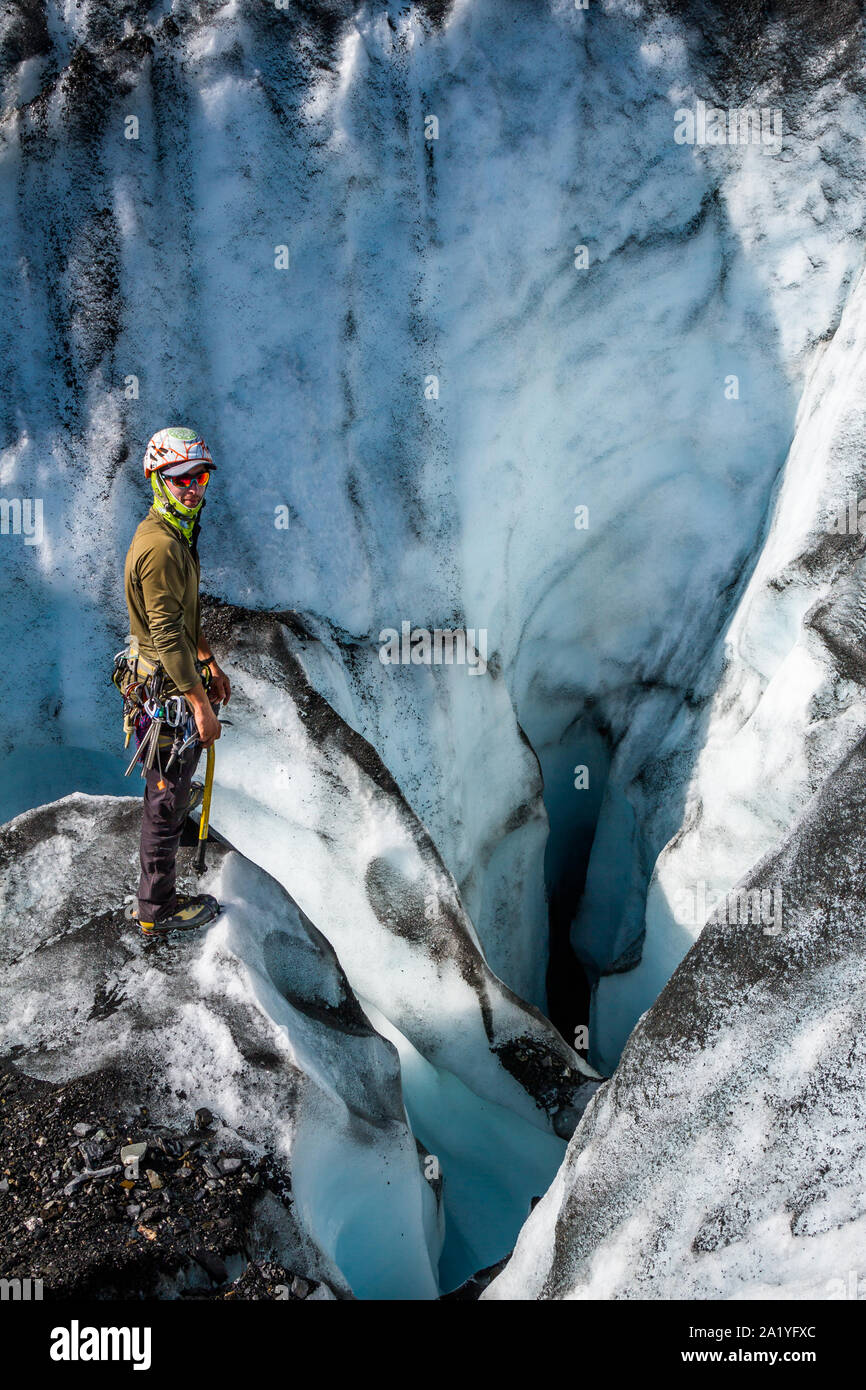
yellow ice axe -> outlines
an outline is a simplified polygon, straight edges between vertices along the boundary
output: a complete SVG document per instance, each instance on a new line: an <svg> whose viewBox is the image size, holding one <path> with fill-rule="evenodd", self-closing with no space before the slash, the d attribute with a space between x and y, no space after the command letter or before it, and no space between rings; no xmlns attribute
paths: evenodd
<svg viewBox="0 0 866 1390"><path fill-rule="evenodd" d="M205 851L208 834L208 828L215 759L215 749L213 743L207 750L206 775L200 817L197 855L194 866L196 873L201 874L205 869Z"/></svg>

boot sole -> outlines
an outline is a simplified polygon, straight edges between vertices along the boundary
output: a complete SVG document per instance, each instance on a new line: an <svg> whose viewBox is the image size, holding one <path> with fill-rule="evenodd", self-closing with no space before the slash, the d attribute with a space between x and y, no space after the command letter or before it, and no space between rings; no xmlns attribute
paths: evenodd
<svg viewBox="0 0 866 1390"><path fill-rule="evenodd" d="M221 904L217 911L205 921L194 927L173 928L165 931L145 931L138 925L138 937L145 942L174 939L193 936L211 924L222 912ZM138 916L132 905L128 904L124 910L124 916L127 921L138 924Z"/></svg>
<svg viewBox="0 0 866 1390"><path fill-rule="evenodd" d="M217 913L207 921L196 927L175 928L170 930L157 932L146 932L139 927L138 936L142 943L149 944L160 942L169 942L175 945L182 940L194 938L214 921L221 914Z"/></svg>

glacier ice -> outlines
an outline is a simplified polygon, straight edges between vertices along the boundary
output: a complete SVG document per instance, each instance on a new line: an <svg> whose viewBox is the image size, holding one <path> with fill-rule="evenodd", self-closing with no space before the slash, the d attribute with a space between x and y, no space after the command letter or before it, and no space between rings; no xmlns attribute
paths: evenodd
<svg viewBox="0 0 866 1390"><path fill-rule="evenodd" d="M484 1299L836 1299L850 1297L850 1274L861 1270L866 1223L864 1113L864 922L861 893L866 762L862 737L809 803L780 847L760 860L743 881L753 891L784 885L783 926L776 935L749 921L709 923L628 1040L615 1075L590 1104L556 1179L527 1221L508 1266L480 1297Z"/></svg>
<svg viewBox="0 0 866 1390"><path fill-rule="evenodd" d="M219 745L215 824L241 852L220 869L237 901L203 951L227 989L247 970L254 1028L269 1030L295 972L341 970L374 1031L365 1046L401 1085L408 1118L395 1119L404 1197L415 1188L411 1133L447 1157L443 1267L450 1281L504 1252L532 1196L549 1181L593 1079L543 1016L559 982L548 979L548 895L593 983L591 1060L616 1078L593 1102L499 1289L540 1288L528 1265L549 1265L558 1209L590 1137L628 1128L615 1106L634 1081L659 996L705 925L676 915L684 893L727 893L791 838L864 732L858 539L829 533L825 518L866 486L862 445L862 97L834 5L820 7L827 34L797 67L774 63L774 51L800 52L783 25L731 70L701 7L608 0L583 13L564 0L503 11L498 0L447 6L217 7L27 6L8 14L0 63L0 491L44 500L44 542L4 535L0 749L4 819L75 792L120 795L116 694L101 677L126 630L117 575L142 502L138 455L158 424L196 418L220 461L202 533L203 568L236 686L236 723ZM785 100L782 151L674 144L674 111L707 95L720 75L764 104ZM376 634L403 621L486 630L492 656L487 676L376 663ZM390 1272L362 1258L360 1237L321 1235L328 1202L350 1233L367 1228L313 1163L302 1165L321 1255L367 1291L384 1290ZM772 1253L792 1255L777 1206L766 1206L762 1272L684 1265L682 1289L773 1287ZM281 968L246 921L243 903L260 899L319 943ZM295 1037L308 1093L347 1105L327 1031ZM407 1258L419 1296L429 1296L443 1227L424 1187ZM646 1223L619 1245L607 1241L592 1278L572 1260L556 1288L624 1289L623 1259L648 1239ZM216 1008L189 1003L225 1065L235 1045ZM36 977L10 1016L35 1041ZM707 1223L738 1231L755 1216L726 1209ZM62 813L84 826L95 803L73 799ZM688 1153L715 1171L710 1112L705 1147ZM746 1044L758 1025L740 1014L730 1027ZM326 1141L301 1126L298 1156ZM68 837L50 832L60 874ZM491 1143L514 1172L494 1173ZM325 970L321 933L340 959ZM224 1104L240 1104L225 1071ZM541 1058L557 1084L538 1086Z"/></svg>
<svg viewBox="0 0 866 1390"><path fill-rule="evenodd" d="M432 1191L424 1177L402 1103L397 1055L367 1022L328 943L272 878L236 853L214 850L206 885L223 901L224 913L205 937L158 956L143 952L123 918L121 886L107 887L121 870L131 872L137 861L138 802L77 794L17 817L0 830L3 882L1 907L3 972L0 1049L31 1074L57 1082L117 1061L140 1071L143 1086L155 1075L163 1089L156 1102L161 1120L172 1123L199 1106L211 1108L256 1151L267 1147L291 1166L292 1208L277 1224L278 1256L294 1253L311 1275L361 1297L436 1297L438 1247L430 1238ZM111 1012L94 1006L108 991L118 1004Z"/></svg>

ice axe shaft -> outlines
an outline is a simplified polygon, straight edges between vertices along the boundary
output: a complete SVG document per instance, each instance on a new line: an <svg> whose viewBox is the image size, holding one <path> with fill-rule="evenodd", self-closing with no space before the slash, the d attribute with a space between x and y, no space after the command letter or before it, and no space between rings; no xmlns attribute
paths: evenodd
<svg viewBox="0 0 866 1390"><path fill-rule="evenodd" d="M214 769L215 759L215 750L213 744L207 749L206 773L199 825L199 839L197 853L194 865L196 873L200 874L204 872L206 866L205 857Z"/></svg>

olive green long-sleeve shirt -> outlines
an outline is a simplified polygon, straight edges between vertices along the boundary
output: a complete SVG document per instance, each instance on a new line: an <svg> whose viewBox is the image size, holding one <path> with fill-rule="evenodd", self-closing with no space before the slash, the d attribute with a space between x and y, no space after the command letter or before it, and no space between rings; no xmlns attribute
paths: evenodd
<svg viewBox="0 0 866 1390"><path fill-rule="evenodd" d="M151 662L161 661L168 677L165 693L186 693L201 680L195 664L201 637L199 596L200 566L198 557L174 528L152 509L135 531L125 562L125 590L131 634L138 639L140 653Z"/></svg>

